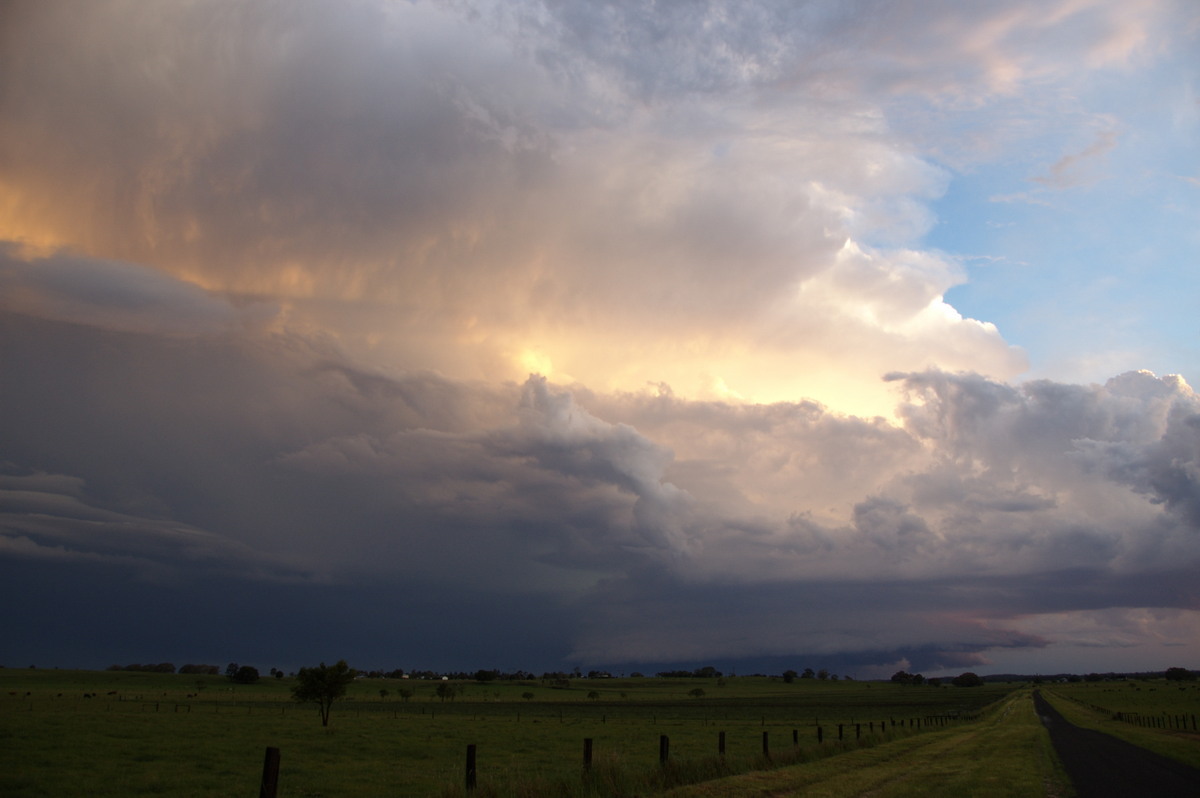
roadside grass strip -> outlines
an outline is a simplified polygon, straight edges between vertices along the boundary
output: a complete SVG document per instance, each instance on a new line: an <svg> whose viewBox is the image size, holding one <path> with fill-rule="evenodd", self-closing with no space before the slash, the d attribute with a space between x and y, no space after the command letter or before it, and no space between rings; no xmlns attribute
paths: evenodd
<svg viewBox="0 0 1200 798"><path fill-rule="evenodd" d="M1125 706L1118 704L1119 709L1095 708L1081 703L1080 699L1070 694L1065 695L1043 688L1043 696L1070 722L1078 726L1099 731L1195 768L1200 768L1200 734L1189 731L1142 727L1121 722L1114 718L1117 711L1128 711ZM1194 708L1194 701L1187 708Z"/></svg>
<svg viewBox="0 0 1200 798"><path fill-rule="evenodd" d="M980 798L1026 798L1033 795L1066 798L1073 793L1055 757L1048 738L1034 710L1030 692L1023 690L972 725L903 739L785 769L753 773L675 789L662 794L667 798L765 798L804 794L808 798L850 798L860 796L875 798L905 798L934 795L968 795Z"/></svg>

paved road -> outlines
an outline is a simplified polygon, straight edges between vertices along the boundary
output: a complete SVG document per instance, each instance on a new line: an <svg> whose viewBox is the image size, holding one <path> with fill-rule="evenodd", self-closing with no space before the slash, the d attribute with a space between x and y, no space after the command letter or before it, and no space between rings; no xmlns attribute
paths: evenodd
<svg viewBox="0 0 1200 798"><path fill-rule="evenodd" d="M1065 719L1035 690L1034 697L1036 711L1049 732L1052 743L1068 775L1080 798L1200 798L1200 770L1188 766L1100 732L1075 726Z"/></svg>

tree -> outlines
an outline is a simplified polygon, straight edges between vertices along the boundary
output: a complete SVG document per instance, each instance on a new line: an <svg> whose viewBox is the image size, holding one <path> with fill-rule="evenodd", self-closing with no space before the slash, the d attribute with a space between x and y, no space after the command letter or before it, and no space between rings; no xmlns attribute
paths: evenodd
<svg viewBox="0 0 1200 798"><path fill-rule="evenodd" d="M952 684L957 687L974 687L983 686L984 682L978 675L972 672L965 672L951 680Z"/></svg>
<svg viewBox="0 0 1200 798"><path fill-rule="evenodd" d="M798 675L796 671L790 669L783 672L782 676L784 682L789 684L794 682Z"/></svg>
<svg viewBox="0 0 1200 798"><path fill-rule="evenodd" d="M318 704L322 726L328 726L330 711L333 703L344 695L347 687L357 677L357 672L348 666L344 660L339 660L334 666L328 666L323 662L317 667L302 667L297 674L297 683L292 689L293 699L300 703L314 702Z"/></svg>
<svg viewBox="0 0 1200 798"><path fill-rule="evenodd" d="M1188 681L1196 679L1196 675L1184 668L1180 667L1171 667L1166 670L1164 675L1165 679L1173 681Z"/></svg>
<svg viewBox="0 0 1200 798"><path fill-rule="evenodd" d="M704 696L705 692L702 688L696 687L689 691L688 695L696 698L700 698Z"/></svg>
<svg viewBox="0 0 1200 798"><path fill-rule="evenodd" d="M254 684L259 678L259 672L256 667L245 665L247 666L241 666L232 674L228 677L233 681L240 684Z"/></svg>

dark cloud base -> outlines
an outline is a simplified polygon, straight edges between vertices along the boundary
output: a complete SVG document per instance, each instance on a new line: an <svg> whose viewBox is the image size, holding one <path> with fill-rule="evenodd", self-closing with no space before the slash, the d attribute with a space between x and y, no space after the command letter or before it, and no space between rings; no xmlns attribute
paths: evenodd
<svg viewBox="0 0 1200 798"><path fill-rule="evenodd" d="M99 669L112 664L155 662L226 664L231 661L289 670L318 661L345 658L359 668L455 670L494 668L505 670L561 667L566 653L561 641L569 637L571 621L562 609L545 600L474 593L465 588L451 593L428 586L386 584L347 586L258 585L238 580L198 579L185 586L148 584L124 570L0 558L4 601L13 611L6 613L0 663L6 667L57 667Z"/></svg>

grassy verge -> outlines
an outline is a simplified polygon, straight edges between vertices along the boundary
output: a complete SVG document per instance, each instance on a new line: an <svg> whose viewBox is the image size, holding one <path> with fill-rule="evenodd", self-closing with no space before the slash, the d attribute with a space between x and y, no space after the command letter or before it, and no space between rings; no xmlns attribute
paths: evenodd
<svg viewBox="0 0 1200 798"><path fill-rule="evenodd" d="M1200 768L1200 734L1166 729L1145 728L1115 720L1112 711L1094 709L1059 693L1043 688L1042 693L1067 720L1080 727L1097 730L1196 768Z"/></svg>
<svg viewBox="0 0 1200 798"><path fill-rule="evenodd" d="M1024 798L1041 795L1065 798L1073 794L1033 708L1029 692L1023 690L989 713L986 718L972 725L889 742L875 747L782 770L754 773L681 788L664 793L668 798L746 798L762 796L800 794L817 798L843 798L869 795L873 798L912 798L931 795L969 795L984 798Z"/></svg>

